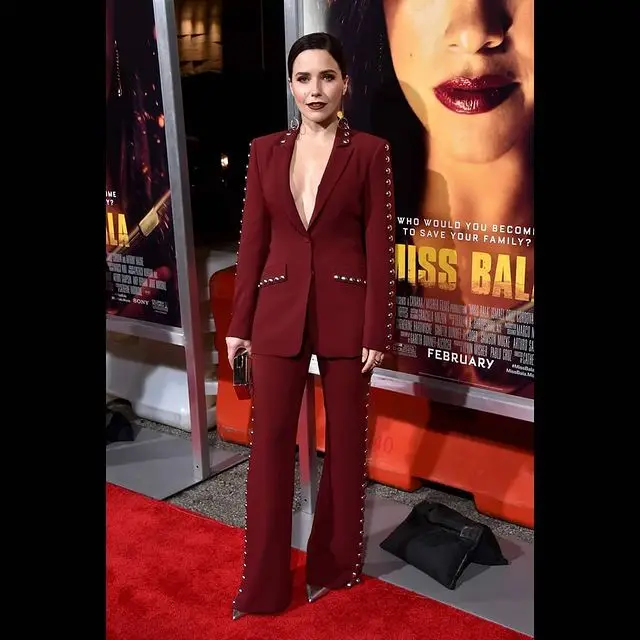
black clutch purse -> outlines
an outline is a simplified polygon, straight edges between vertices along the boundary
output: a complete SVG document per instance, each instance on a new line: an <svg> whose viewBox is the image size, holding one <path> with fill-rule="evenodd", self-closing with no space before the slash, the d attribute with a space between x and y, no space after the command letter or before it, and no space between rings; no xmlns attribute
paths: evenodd
<svg viewBox="0 0 640 640"><path fill-rule="evenodd" d="M252 394L251 363L251 359L248 351L244 349L238 351L234 357L233 362L232 381L235 392L238 399L245 400L251 398Z"/></svg>
<svg viewBox="0 0 640 640"><path fill-rule="evenodd" d="M381 548L422 571L450 590L454 590L462 573L470 563L485 565L505 565L509 563L503 554L495 536L488 526L472 520L444 505L425 500L414 507L408 517L380 544Z"/></svg>

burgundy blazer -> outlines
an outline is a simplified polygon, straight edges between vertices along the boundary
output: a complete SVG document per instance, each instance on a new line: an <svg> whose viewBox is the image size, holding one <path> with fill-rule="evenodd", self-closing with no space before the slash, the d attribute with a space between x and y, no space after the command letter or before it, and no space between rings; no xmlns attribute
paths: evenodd
<svg viewBox="0 0 640 640"><path fill-rule="evenodd" d="M362 132L339 128L327 166L319 186L314 210L307 230L300 219L290 188L289 172L297 131L275 133L257 138L250 145L241 236L237 260L233 313L228 335L252 341L252 353L287 357L296 356L302 348L312 276L315 282L317 342L315 352L319 357L360 357L363 347L384 352L390 351L395 319L395 220L393 180L389 144L381 138Z"/></svg>

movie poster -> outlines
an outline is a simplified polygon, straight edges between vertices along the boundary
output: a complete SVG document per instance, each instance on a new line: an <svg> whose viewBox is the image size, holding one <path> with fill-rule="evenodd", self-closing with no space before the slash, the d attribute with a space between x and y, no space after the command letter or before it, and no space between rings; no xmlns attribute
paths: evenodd
<svg viewBox="0 0 640 640"><path fill-rule="evenodd" d="M106 98L107 104L106 163L106 313L176 327L181 327L178 293L171 199L159 67L152 0L107 0L106 41Z"/></svg>
<svg viewBox="0 0 640 640"><path fill-rule="evenodd" d="M479 0L324 0L326 30L337 36L344 45L351 87L344 111L351 127L379 135L390 141L395 180L397 315L393 354L383 368L427 376L533 399L534 383L534 230L531 142L533 127L533 0L486 3Z"/></svg>

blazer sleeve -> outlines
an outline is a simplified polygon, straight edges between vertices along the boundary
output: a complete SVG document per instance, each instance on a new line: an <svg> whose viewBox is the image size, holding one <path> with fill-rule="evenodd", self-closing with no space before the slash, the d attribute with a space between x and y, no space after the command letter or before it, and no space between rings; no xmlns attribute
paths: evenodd
<svg viewBox="0 0 640 640"><path fill-rule="evenodd" d="M243 209L239 248L237 256L235 286L231 323L228 330L228 336L250 340L258 292L258 284L266 259L270 238L270 227L265 210L255 139L250 144L246 178L244 205Z"/></svg>
<svg viewBox="0 0 640 640"><path fill-rule="evenodd" d="M384 139L376 149L369 167L366 189L365 230L365 242L367 269L367 280L364 331L364 347L383 352L390 351L395 323L395 211L394 188L390 147Z"/></svg>

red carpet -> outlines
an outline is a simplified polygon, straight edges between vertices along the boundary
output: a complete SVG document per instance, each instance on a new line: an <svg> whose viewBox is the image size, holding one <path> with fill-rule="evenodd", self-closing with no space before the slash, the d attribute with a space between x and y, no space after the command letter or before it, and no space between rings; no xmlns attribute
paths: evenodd
<svg viewBox="0 0 640 640"><path fill-rule="evenodd" d="M232 622L230 606L237 588L243 547L243 532L192 512L107 484L107 640L328 640L332 639L411 640L529 640L526 636L373 578L365 578L362 584L351 590L335 591L310 606L304 596L304 552L293 551L296 582L294 602L288 611L278 616L249 616Z"/></svg>

